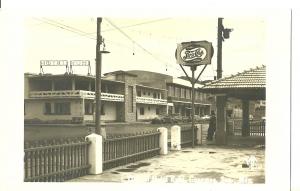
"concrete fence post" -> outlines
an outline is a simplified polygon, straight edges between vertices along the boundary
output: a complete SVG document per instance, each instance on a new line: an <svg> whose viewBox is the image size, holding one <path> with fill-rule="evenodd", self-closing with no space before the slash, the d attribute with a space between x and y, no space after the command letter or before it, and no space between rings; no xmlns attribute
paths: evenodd
<svg viewBox="0 0 300 191"><path fill-rule="evenodd" d="M203 140L202 135L202 125L201 124L197 124L196 126L197 130L197 143L198 145L202 145L202 138Z"/></svg>
<svg viewBox="0 0 300 191"><path fill-rule="evenodd" d="M89 174L93 174L93 175L102 173L103 171L102 151L102 144L103 144L102 140L102 136L94 133L91 134L85 137L85 139L91 142L91 143L88 148L88 161L91 166L89 170Z"/></svg>
<svg viewBox="0 0 300 191"><path fill-rule="evenodd" d="M181 127L177 125L175 125L171 127L171 150L181 150Z"/></svg>
<svg viewBox="0 0 300 191"><path fill-rule="evenodd" d="M207 144L207 136L208 132L209 124L203 123L205 124L201 124L202 132L202 136L201 134L202 138L202 144Z"/></svg>
<svg viewBox="0 0 300 191"><path fill-rule="evenodd" d="M156 130L159 131L160 133L159 143L160 149L160 154L162 155L166 155L168 152L168 132L167 128L163 127L161 127Z"/></svg>

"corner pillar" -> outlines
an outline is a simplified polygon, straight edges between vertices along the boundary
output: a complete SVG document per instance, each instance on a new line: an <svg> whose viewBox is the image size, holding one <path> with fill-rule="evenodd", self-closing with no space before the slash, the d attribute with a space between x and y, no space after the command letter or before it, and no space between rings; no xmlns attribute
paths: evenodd
<svg viewBox="0 0 300 191"><path fill-rule="evenodd" d="M250 134L249 118L249 100L242 100L242 118L243 116L242 121L242 136L249 136Z"/></svg>
<svg viewBox="0 0 300 191"><path fill-rule="evenodd" d="M219 145L225 145L226 143L226 103L227 97L224 95L220 96L217 96L216 103L217 108L216 117L216 144Z"/></svg>
<svg viewBox="0 0 300 191"><path fill-rule="evenodd" d="M160 150L160 154L162 155L166 155L168 152L168 132L167 128L163 127L161 127L156 130L160 132L159 144Z"/></svg>
<svg viewBox="0 0 300 191"><path fill-rule="evenodd" d="M89 174L95 175L97 174L101 174L103 171L103 165L102 148L102 144L103 144L101 135L95 134L94 133L85 137L85 139L90 141L91 143L88 148L88 161L91 166L89 170Z"/></svg>

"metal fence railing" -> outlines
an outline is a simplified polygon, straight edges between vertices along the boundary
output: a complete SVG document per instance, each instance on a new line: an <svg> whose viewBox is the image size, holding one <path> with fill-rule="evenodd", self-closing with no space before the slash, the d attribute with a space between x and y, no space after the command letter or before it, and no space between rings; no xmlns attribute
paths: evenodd
<svg viewBox="0 0 300 191"><path fill-rule="evenodd" d="M106 140L104 140L103 145L103 168L104 170L112 168L130 163L148 158L159 155L160 149L159 144L159 140L160 132L152 131L148 131L150 132L146 132L130 135L126 135L108 136Z"/></svg>
<svg viewBox="0 0 300 191"><path fill-rule="evenodd" d="M250 123L250 136L265 136L265 121L254 121Z"/></svg>
<svg viewBox="0 0 300 191"><path fill-rule="evenodd" d="M58 140L45 141L31 142L25 142L24 155L24 182L59 182L68 180L73 178L82 176L87 174L90 167L88 163L88 146L90 142L85 140L83 136L79 138L70 138Z"/></svg>
<svg viewBox="0 0 300 191"><path fill-rule="evenodd" d="M192 128L182 128L181 131L181 147L189 146L192 145ZM195 126L194 131L194 143L196 146L197 142L197 129Z"/></svg>
<svg viewBox="0 0 300 191"><path fill-rule="evenodd" d="M265 121L261 120L252 120L248 122L250 123L249 124L250 136L265 136ZM232 135L241 136L242 134L242 120L240 119L236 119L229 122L232 124L227 124L231 126L230 131Z"/></svg>

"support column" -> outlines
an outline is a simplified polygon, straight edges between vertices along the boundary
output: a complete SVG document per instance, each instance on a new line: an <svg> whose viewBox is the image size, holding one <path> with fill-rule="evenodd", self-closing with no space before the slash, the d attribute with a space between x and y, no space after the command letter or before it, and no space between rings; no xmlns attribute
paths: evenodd
<svg viewBox="0 0 300 191"><path fill-rule="evenodd" d="M54 80L51 80L51 90L54 91L55 91L55 84Z"/></svg>
<svg viewBox="0 0 300 191"><path fill-rule="evenodd" d="M82 108L81 112L82 110L82 115L84 119L85 111L85 99L83 97L82 102L82 107L81 110Z"/></svg>
<svg viewBox="0 0 300 191"><path fill-rule="evenodd" d="M89 81L88 87L88 91L91 91L92 90L91 81Z"/></svg>
<svg viewBox="0 0 300 191"><path fill-rule="evenodd" d="M219 145L225 145L226 143L226 98L227 100L226 96L217 96L216 103L217 107L216 120L216 144Z"/></svg>
<svg viewBox="0 0 300 191"><path fill-rule="evenodd" d="M250 134L249 118L249 100L242 100L242 117L243 115L242 124L242 136L249 136Z"/></svg>
<svg viewBox="0 0 300 191"><path fill-rule="evenodd" d="M175 151L181 150L181 127L177 125L175 125L171 127L171 150L177 150Z"/></svg>
<svg viewBox="0 0 300 191"><path fill-rule="evenodd" d="M198 124L196 125L197 131L197 143L198 145L202 145L202 124Z"/></svg>
<svg viewBox="0 0 300 191"><path fill-rule="evenodd" d="M160 134L161 132L159 140L160 152L161 155L166 155L168 152L168 132L167 128L163 127L161 127L157 129L158 132L159 130Z"/></svg>
<svg viewBox="0 0 300 191"><path fill-rule="evenodd" d="M85 139L90 141L91 143L88 148L88 161L91 166L89 170L89 174L93 174L94 175L99 174L103 172L103 166L102 147L102 136L93 133L85 137Z"/></svg>
<svg viewBox="0 0 300 191"><path fill-rule="evenodd" d="M76 88L75 83L75 79L74 78L70 81L72 81L72 90L75 90L75 86Z"/></svg>

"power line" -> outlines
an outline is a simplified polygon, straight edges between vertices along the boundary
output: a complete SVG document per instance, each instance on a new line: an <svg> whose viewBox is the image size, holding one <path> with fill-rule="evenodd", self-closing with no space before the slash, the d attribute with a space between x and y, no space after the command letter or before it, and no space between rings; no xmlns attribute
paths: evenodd
<svg viewBox="0 0 300 191"><path fill-rule="evenodd" d="M152 20L140 23L138 23L130 25L120 26L119 28L123 29L128 28L129 28L142 25L149 24L150 24L163 21L171 19L172 18L164 18L160 19ZM107 32L116 30L116 28L110 28L108 29L100 31L102 32ZM93 32L91 33L87 33L87 35L97 34L95 33L97 32Z"/></svg>
<svg viewBox="0 0 300 191"><path fill-rule="evenodd" d="M84 32L77 29L76 31L75 28L71 27L67 26L69 27L66 27L67 25L58 24L58 22L56 23L49 21L46 20L48 19L42 20L44 19L35 18L33 19L38 20L42 22L58 28L74 33L80 36L94 40L96 40L96 38L88 37Z"/></svg>
<svg viewBox="0 0 300 191"><path fill-rule="evenodd" d="M56 24L66 27L70 29L79 32L77 33L82 33L84 35L88 34L88 33L77 28L73 27L69 25L66 25L60 22L53 20L45 18L43 18L43 19Z"/></svg>
<svg viewBox="0 0 300 191"><path fill-rule="evenodd" d="M121 29L110 20L107 18L105 18L106 21L114 27L127 38L133 43L135 44L144 51L157 60L163 63L168 65L169 63L165 61L164 61L157 57L149 51L142 46L137 42L134 40Z"/></svg>
<svg viewBox="0 0 300 191"><path fill-rule="evenodd" d="M89 37L90 34L69 25L64 24L50 19L45 18L41 19L37 18L34 18L34 19L55 27L71 32L83 37L88 38L94 40L97 38ZM153 54L138 43L129 36L124 32L117 26L107 19L106 19L108 22L120 32L128 38L132 43L137 45L139 47L145 52L160 62L166 65L166 70L167 70L169 66L170 66L180 72L182 72L180 69L174 66L168 62L162 60ZM126 48L130 49L129 47L123 44L109 40L106 40L110 42ZM142 24L141 22L140 24Z"/></svg>

